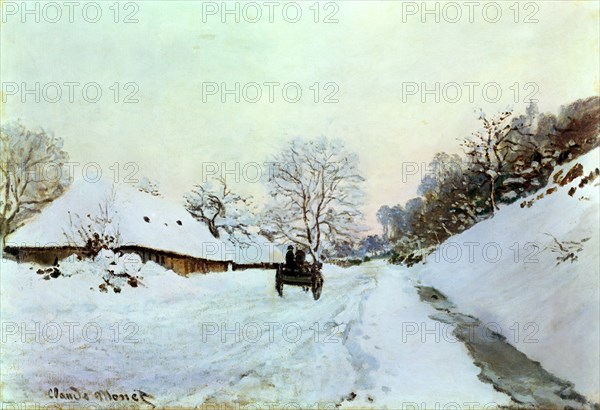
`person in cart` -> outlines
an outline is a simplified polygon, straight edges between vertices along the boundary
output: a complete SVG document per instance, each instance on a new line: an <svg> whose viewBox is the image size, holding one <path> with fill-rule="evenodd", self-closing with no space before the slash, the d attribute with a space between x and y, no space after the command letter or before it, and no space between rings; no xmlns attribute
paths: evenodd
<svg viewBox="0 0 600 410"><path fill-rule="evenodd" d="M286 258L286 268L291 271L294 270L295 266L295 258L293 246L289 245L287 248Z"/></svg>
<svg viewBox="0 0 600 410"><path fill-rule="evenodd" d="M306 259L306 253L302 250L300 249L296 251L295 263L298 268L300 269L304 267Z"/></svg>

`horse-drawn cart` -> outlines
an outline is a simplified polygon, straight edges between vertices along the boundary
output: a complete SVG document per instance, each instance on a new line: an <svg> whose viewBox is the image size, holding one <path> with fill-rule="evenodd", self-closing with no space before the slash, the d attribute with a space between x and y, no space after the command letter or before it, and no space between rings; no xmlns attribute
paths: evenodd
<svg viewBox="0 0 600 410"><path fill-rule="evenodd" d="M293 286L300 286L306 291L311 290L315 301L320 298L324 281L319 266L315 264L305 264L301 266L297 266L291 267L283 263L278 265L276 275L276 282L275 287L280 297L283 297L283 289L284 285Z"/></svg>

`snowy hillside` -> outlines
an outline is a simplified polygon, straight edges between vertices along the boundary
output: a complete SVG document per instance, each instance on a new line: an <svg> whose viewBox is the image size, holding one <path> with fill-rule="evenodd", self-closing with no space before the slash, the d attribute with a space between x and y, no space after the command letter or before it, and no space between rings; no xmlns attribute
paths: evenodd
<svg viewBox="0 0 600 410"><path fill-rule="evenodd" d="M558 182L579 162L583 167L583 175L562 186L551 179L547 188L528 198L501 208L493 218L482 222L463 233L450 238L438 251L427 258L426 264L413 267L411 271L419 276L424 284L435 287L456 304L459 311L475 316L506 337L509 342L557 376L574 382L576 389L595 402L600 402L600 360L598 343L600 326L599 292L599 178L583 187L579 187L582 178L599 167L599 148L555 170ZM542 192L544 198L537 199Z"/></svg>

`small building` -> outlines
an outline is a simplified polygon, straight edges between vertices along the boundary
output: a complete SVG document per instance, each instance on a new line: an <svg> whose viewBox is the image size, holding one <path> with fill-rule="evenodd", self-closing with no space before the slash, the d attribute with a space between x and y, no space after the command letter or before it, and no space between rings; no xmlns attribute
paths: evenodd
<svg viewBox="0 0 600 410"><path fill-rule="evenodd" d="M270 267L284 260L282 254L264 238L256 236L248 246L238 246L229 241L214 238L205 224L194 219L185 209L183 205L142 192L127 184L113 184L104 180L92 183L79 179L65 193L6 239L5 253L19 262L31 262L50 265L74 254L84 256L87 232L94 232L115 238L114 251L138 254L143 262L152 261L181 275L243 269L250 267Z"/></svg>

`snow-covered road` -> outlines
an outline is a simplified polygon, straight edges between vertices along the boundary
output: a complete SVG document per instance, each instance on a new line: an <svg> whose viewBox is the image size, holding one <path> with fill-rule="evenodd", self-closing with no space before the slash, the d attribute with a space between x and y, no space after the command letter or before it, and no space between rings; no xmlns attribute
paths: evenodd
<svg viewBox="0 0 600 410"><path fill-rule="evenodd" d="M299 288L285 287L283 299L278 297L274 289L274 271L257 270L199 275L184 279L149 262L143 270L145 288L125 288L121 294L97 292L98 277L82 274L45 281L25 264L2 261L2 375L3 401L18 401L70 403L59 396L72 386L90 395L90 401L98 402L94 392L107 390L112 394L132 394L138 389L153 396L149 401L157 405L197 406L218 403L238 404L250 408L267 408L274 403L291 408L333 408L341 402L344 408L443 408L453 403L465 409L474 403L491 408L491 403L508 404L509 398L478 380L479 369L473 364L464 346L451 337L451 329L443 329L427 316L435 311L420 301L406 270L378 261L347 269L331 266L324 267L325 284L321 299L316 302ZM48 389L58 388L59 399Z"/></svg>
<svg viewBox="0 0 600 410"><path fill-rule="evenodd" d="M357 326L353 327L347 342L349 352L372 358L371 366L359 372L355 388L358 395L352 405L361 407L423 409L466 408L492 408L510 403L508 396L497 392L488 384L483 384L478 378L480 369L475 366L464 345L452 335L453 326L441 324L428 317L436 311L420 301L409 271L400 267L377 262L364 265L362 270L377 277L377 287L364 299L364 311Z"/></svg>

